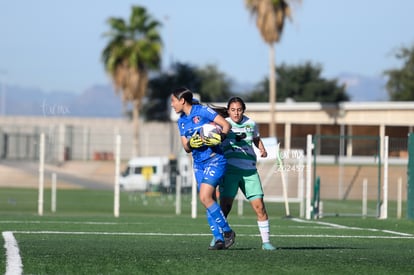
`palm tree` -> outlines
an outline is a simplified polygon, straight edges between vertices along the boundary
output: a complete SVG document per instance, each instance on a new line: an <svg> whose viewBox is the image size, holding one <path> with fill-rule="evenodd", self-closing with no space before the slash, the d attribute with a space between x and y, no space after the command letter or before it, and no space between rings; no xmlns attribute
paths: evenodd
<svg viewBox="0 0 414 275"><path fill-rule="evenodd" d="M158 21L153 19L147 12L145 8L138 6L132 6L132 11L128 23L121 18L112 17L107 20L111 30L103 35L110 38L108 43L102 53L102 58L106 71L111 78L115 88L115 92L121 94L125 106L127 102L132 102L132 114L134 131L133 148L132 152L134 156L139 155L139 137L138 133L139 125L139 113L142 99L146 93L148 81L148 76L149 70L159 70L161 65L161 59L162 41L158 29L162 24Z"/></svg>
<svg viewBox="0 0 414 275"><path fill-rule="evenodd" d="M276 80L275 57L275 52L273 44L279 42L283 30L285 19L291 16L291 11L287 1L283 0L245 0L246 7L252 15L254 17L256 17L256 24L264 41L269 45L269 61L270 65L269 86L269 93L270 113L271 115L269 127L269 137L276 137L275 118L276 90Z"/></svg>

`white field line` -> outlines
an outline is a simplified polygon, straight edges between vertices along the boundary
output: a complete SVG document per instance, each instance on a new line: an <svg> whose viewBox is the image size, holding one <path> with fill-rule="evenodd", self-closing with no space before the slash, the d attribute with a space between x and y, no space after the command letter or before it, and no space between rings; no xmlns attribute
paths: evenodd
<svg viewBox="0 0 414 275"><path fill-rule="evenodd" d="M105 235L128 236L167 236L172 237L176 236L180 237L185 236L189 237L192 236L211 236L211 234L205 234L163 233L115 232L96 232L74 231L75 232L67 231L29 231L6 231L2 233L4 239L7 258L6 263L6 271L5 275L20 275L23 271L23 267L17 242L13 234L54 234L77 235ZM375 231L380 231L393 234L398 233L399 236L357 235L338 235L316 234L271 234L270 237L283 238L347 238L370 239L414 239L413 235L398 232L383 230L372 230ZM345 229L363 229L359 228L349 227L326 223L328 225ZM258 234L238 234L238 236L256 237L261 236Z"/></svg>
<svg viewBox="0 0 414 275"><path fill-rule="evenodd" d="M78 235L102 235L129 236L167 236L172 237L193 236L211 236L211 233L162 233L140 232L108 232L68 231L13 231L14 234L45 234ZM376 238L383 239L414 239L414 236L383 236L373 235L369 236L365 235L339 235L317 234L271 234L270 237L287 238L349 238L372 239ZM257 234L238 234L238 236L256 237L261 235Z"/></svg>
<svg viewBox="0 0 414 275"><path fill-rule="evenodd" d="M6 275L20 275L23 271L23 267L17 242L13 234L55 234L78 235L107 235L130 236L211 236L211 234L202 234L168 233L120 232L103 232L67 231L3 231L2 235L5 241L5 246L7 259L6 264ZM388 230L384 230L369 228L352 227L331 223L319 221L311 221L293 218L293 221L301 223L309 223L318 224L317 228L324 228L328 227L341 229L380 232L391 234L395 236L384 236L372 235L368 236L364 235L338 235L316 234L271 234L270 237L287 238L348 238L371 239L414 239L414 235L406 233ZM83 222L82 222L78 223L93 224L119 224L117 223ZM238 236L243 236L256 237L260 234L238 234ZM0 223L14 223L14 221L1 221ZM39 223L35 221L29 223ZM244 226L248 227L248 225L239 225Z"/></svg>
<svg viewBox="0 0 414 275"><path fill-rule="evenodd" d="M24 221L6 220L2 220L4 221L0 221L0 224L80 224L99 225L119 225L120 223L116 222L76 222L66 221L68 222L62 221ZM123 224L145 224L143 223L122 223Z"/></svg>
<svg viewBox="0 0 414 275"><path fill-rule="evenodd" d="M18 275L22 274L23 270L23 267L17 242L12 232L8 231L3 231L2 234L4 241L5 242L4 247L6 250L6 275Z"/></svg>
<svg viewBox="0 0 414 275"><path fill-rule="evenodd" d="M114 226L121 225L140 225L145 224L147 223L139 222L87 222L81 221L83 222L61 221L26 221L6 220L0 220L0 224L72 224L99 225L116 225ZM242 224L234 224L232 225L238 228L244 227L245 228L257 228L257 224L248 224L250 225ZM291 228L309 228L306 226L288 226ZM315 226L311 228L320 228L322 229L327 227L325 226L321 226L317 227ZM270 225L273 227L279 227L279 225L275 224Z"/></svg>
<svg viewBox="0 0 414 275"><path fill-rule="evenodd" d="M296 218L291 219L296 222L305 223L314 223L320 225L324 225L330 227L342 229L355 230L367 231L376 232L381 232L396 235L410 237L414 237L413 234L406 233L388 230L384 230L372 228L371 228L351 227L337 224L319 221L309 221Z"/></svg>
<svg viewBox="0 0 414 275"><path fill-rule="evenodd" d="M87 222L81 221L83 222L61 221L27 221L7 220L2 220L1 219L0 224L76 224L97 225L139 225L146 224L148 223L138 222ZM251 224L249 225L235 225L238 227L257 227L257 224Z"/></svg>

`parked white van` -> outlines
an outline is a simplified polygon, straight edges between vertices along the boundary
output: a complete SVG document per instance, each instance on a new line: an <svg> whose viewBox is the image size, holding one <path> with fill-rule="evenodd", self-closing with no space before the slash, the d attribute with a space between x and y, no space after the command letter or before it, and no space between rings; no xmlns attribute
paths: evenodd
<svg viewBox="0 0 414 275"><path fill-rule="evenodd" d="M123 191L140 191L144 192L151 191L162 191L171 192L176 188L176 184L177 175L180 175L181 188L186 189L190 189L192 185L192 176L193 174L190 160L189 160L188 156L181 157L177 159L171 159L166 156L160 156L156 157L140 157L132 158L125 169L121 174L119 181L120 189Z"/></svg>
<svg viewBox="0 0 414 275"><path fill-rule="evenodd" d="M126 191L157 191L163 186L170 186L169 165L169 157L137 157L129 160L128 165L122 173L119 182L121 190Z"/></svg>

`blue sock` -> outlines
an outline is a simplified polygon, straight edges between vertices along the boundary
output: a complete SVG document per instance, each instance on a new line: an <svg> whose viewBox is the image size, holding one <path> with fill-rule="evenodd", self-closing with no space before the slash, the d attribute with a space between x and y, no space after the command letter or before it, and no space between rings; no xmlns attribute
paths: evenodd
<svg viewBox="0 0 414 275"><path fill-rule="evenodd" d="M227 221L219 205L215 202L213 205L208 208L207 209L207 210L209 214L219 227L225 232L231 231L232 230Z"/></svg>
<svg viewBox="0 0 414 275"><path fill-rule="evenodd" d="M223 242L223 237L221 228L219 226L215 221L214 219L210 214L208 210L207 209L206 214L208 223L210 227L210 229L216 241L217 240L222 240Z"/></svg>

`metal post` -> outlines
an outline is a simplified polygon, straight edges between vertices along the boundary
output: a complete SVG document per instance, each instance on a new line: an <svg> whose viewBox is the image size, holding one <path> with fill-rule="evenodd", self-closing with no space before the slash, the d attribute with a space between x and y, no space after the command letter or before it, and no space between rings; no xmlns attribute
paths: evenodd
<svg viewBox="0 0 414 275"><path fill-rule="evenodd" d="M314 196L312 205L313 207L312 211L312 215L314 219L318 219L319 218L320 202L320 179L319 175L316 179L316 181L314 184Z"/></svg>
<svg viewBox="0 0 414 275"><path fill-rule="evenodd" d="M120 189L119 185L120 165L120 153L121 141L121 137L118 133L118 135L116 135L115 152L115 170L114 191L114 215L115 217L119 217L120 207L120 193L119 195Z"/></svg>
<svg viewBox="0 0 414 275"><path fill-rule="evenodd" d="M367 182L368 184L367 178L364 178L363 181L362 199L362 216L365 217L367 216L367 193L368 195L367 188Z"/></svg>
<svg viewBox="0 0 414 275"><path fill-rule="evenodd" d="M51 212L54 213L56 212L56 196L57 182L57 178L56 173L52 173L51 193Z"/></svg>
<svg viewBox="0 0 414 275"><path fill-rule="evenodd" d="M309 220L311 217L311 210L312 212L311 205L311 186L312 180L311 176L312 152L313 146L312 141L312 137L311 135L307 135L307 156L306 177L306 213L305 217Z"/></svg>
<svg viewBox="0 0 414 275"><path fill-rule="evenodd" d="M400 176L398 179L397 200L397 218L399 219L401 218L402 210L402 179Z"/></svg>
<svg viewBox="0 0 414 275"><path fill-rule="evenodd" d="M197 184L196 179L194 174L193 172L192 185L192 189L191 210L191 216L192 218L196 218L197 216Z"/></svg>
<svg viewBox="0 0 414 275"><path fill-rule="evenodd" d="M384 172L383 193L383 201L381 207L380 218L383 219L387 219L388 217L388 153L389 137L385 135L384 140L384 148L383 152L384 168L383 166Z"/></svg>
<svg viewBox="0 0 414 275"><path fill-rule="evenodd" d="M181 213L181 194L182 178L179 173L176 178L176 215L180 215Z"/></svg>
<svg viewBox="0 0 414 275"><path fill-rule="evenodd" d="M45 134L41 133L40 137L39 152L39 176L38 197L38 212L39 216L42 216L43 214L44 191L44 169L45 149Z"/></svg>
<svg viewBox="0 0 414 275"><path fill-rule="evenodd" d="M408 177L407 176L408 181L407 200L407 218L411 220L414 220L414 134L413 132L409 134L408 143L408 149L409 155L407 171Z"/></svg>

